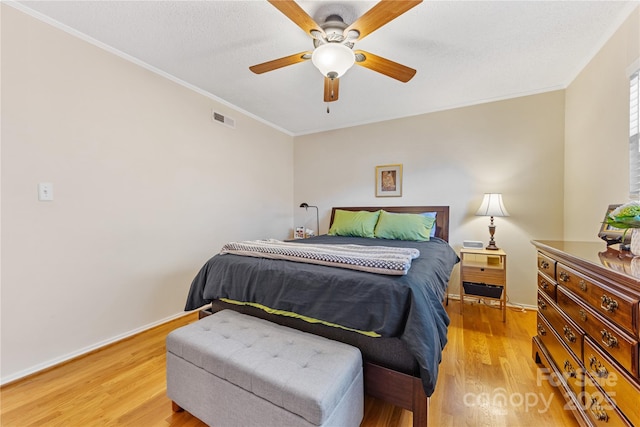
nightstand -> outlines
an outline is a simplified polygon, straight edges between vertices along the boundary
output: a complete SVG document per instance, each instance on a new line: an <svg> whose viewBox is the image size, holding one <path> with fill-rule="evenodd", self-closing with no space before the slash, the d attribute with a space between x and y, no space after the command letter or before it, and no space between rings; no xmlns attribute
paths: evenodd
<svg viewBox="0 0 640 427"><path fill-rule="evenodd" d="M499 301L502 312L502 321L506 322L506 253L502 250L470 249L464 248L460 250L460 291L461 313L464 307L464 295L471 295L482 298Z"/></svg>

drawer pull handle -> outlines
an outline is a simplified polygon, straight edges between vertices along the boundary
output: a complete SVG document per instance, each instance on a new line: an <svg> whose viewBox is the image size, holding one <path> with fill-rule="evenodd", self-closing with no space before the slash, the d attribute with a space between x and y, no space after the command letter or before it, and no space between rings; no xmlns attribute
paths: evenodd
<svg viewBox="0 0 640 427"><path fill-rule="evenodd" d="M575 369L572 365L569 360L565 360L564 365L564 369L570 378L574 378L576 377L576 373Z"/></svg>
<svg viewBox="0 0 640 427"><path fill-rule="evenodd" d="M565 337L569 342L574 343L576 342L576 337L572 330L566 325L563 328L563 332Z"/></svg>
<svg viewBox="0 0 640 427"><path fill-rule="evenodd" d="M541 310L545 310L546 308L546 303L540 298L538 298L538 305Z"/></svg>
<svg viewBox="0 0 640 427"><path fill-rule="evenodd" d="M606 378L608 375L608 370L597 360L595 356L591 355L589 359L589 361L590 367L597 377L602 378Z"/></svg>
<svg viewBox="0 0 640 427"><path fill-rule="evenodd" d="M560 280L564 282L569 282L570 280L570 275L563 271L561 271L559 275Z"/></svg>
<svg viewBox="0 0 640 427"><path fill-rule="evenodd" d="M546 329L544 327L541 323L538 323L537 326L537 330L539 335L544 336L547 334Z"/></svg>
<svg viewBox="0 0 640 427"><path fill-rule="evenodd" d="M586 281L581 279L579 283L579 288L584 292L588 291L587 290L587 285Z"/></svg>
<svg viewBox="0 0 640 427"><path fill-rule="evenodd" d="M547 261L543 260L541 260L540 263L540 267L545 270L549 268L549 263Z"/></svg>
<svg viewBox="0 0 640 427"><path fill-rule="evenodd" d="M593 415L596 419L597 421L601 421L608 422L609 417L606 412L604 408L598 403L598 399L596 397L592 397L591 400L591 405L590 410Z"/></svg>
<svg viewBox="0 0 640 427"><path fill-rule="evenodd" d="M586 322L587 320L587 315L585 311L581 309L579 311L579 316L581 321Z"/></svg>
<svg viewBox="0 0 640 427"><path fill-rule="evenodd" d="M609 332L605 330L602 330L601 333L602 338L601 340L603 344L607 347L611 348L619 346L618 345L618 341L616 337L614 336Z"/></svg>
<svg viewBox="0 0 640 427"><path fill-rule="evenodd" d="M541 284L541 288L547 290L549 287L549 283L544 280L542 280L540 284Z"/></svg>
<svg viewBox="0 0 640 427"><path fill-rule="evenodd" d="M601 308L609 312L614 312L619 306L617 301L609 297L605 294L603 294L601 298Z"/></svg>

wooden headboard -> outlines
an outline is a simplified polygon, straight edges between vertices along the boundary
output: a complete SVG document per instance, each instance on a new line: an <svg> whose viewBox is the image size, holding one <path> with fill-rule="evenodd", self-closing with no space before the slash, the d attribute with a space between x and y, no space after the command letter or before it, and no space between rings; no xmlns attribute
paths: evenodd
<svg viewBox="0 0 640 427"><path fill-rule="evenodd" d="M333 224L336 209L351 211L368 211L373 212L382 209L388 212L397 213L412 213L437 212L436 221L436 237L442 238L443 240L448 241L449 233L449 206L414 206L392 207L384 207L379 206L375 207L334 207L332 209L329 227Z"/></svg>

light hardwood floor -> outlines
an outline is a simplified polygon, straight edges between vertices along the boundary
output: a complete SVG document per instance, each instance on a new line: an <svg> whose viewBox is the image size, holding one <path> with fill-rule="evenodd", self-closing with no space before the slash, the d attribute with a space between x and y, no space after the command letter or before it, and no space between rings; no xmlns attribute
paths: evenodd
<svg viewBox="0 0 640 427"><path fill-rule="evenodd" d="M460 303L452 300L447 307L451 318L448 343L445 349L436 391L430 401L429 427L454 426L578 426L568 410L564 410L564 401L559 392L550 385L544 372L540 375L531 355L531 337L535 332L535 312L507 311L507 323L502 323L500 310L470 301L465 301L464 317L460 315ZM173 413L165 391L165 355L164 340L168 332L196 319L196 314L191 314L73 361L0 388L0 425L5 426L146 426L201 427L205 425L187 413ZM367 397L362 427L411 427L412 413Z"/></svg>

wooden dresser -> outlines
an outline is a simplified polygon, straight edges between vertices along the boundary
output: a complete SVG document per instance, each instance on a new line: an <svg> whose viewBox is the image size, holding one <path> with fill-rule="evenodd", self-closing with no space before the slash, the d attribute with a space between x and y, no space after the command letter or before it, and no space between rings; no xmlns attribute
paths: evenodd
<svg viewBox="0 0 640 427"><path fill-rule="evenodd" d="M616 250L617 246L607 248L603 243L556 241L532 241L537 250L537 267L538 301L537 334L533 339L533 358L543 367L538 373L538 380L557 381L567 401L566 408L572 410L580 424L586 426L640 426L640 289L640 257L632 257L629 253Z"/></svg>

